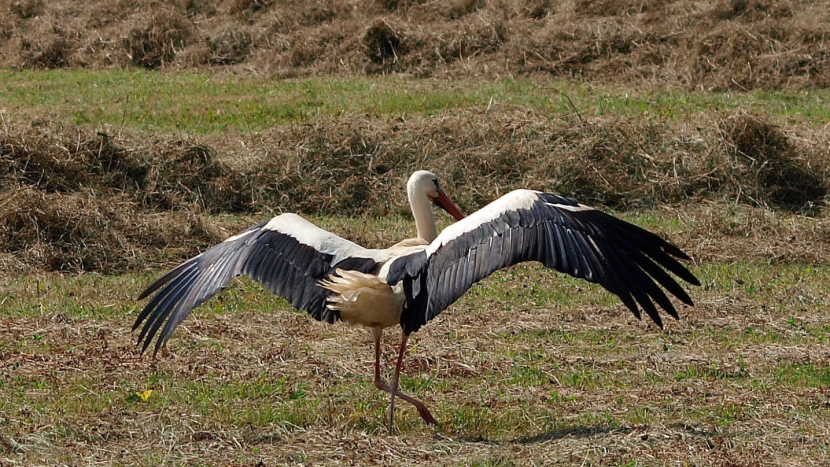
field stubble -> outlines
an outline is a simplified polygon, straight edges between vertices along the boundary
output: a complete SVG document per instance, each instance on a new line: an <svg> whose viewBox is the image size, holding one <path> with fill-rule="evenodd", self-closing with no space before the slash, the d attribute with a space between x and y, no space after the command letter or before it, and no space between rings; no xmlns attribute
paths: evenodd
<svg viewBox="0 0 830 467"><path fill-rule="evenodd" d="M386 398L371 386L371 344L368 334L358 329L317 323L245 280L189 317L159 359L138 356L129 327L136 309L131 299L151 277L140 275L29 276L5 282L8 311L0 319L0 353L4 363L2 417L2 461L8 465L65 463L130 465L185 464L335 464L518 465L816 465L828 455L830 369L827 365L830 322L823 311L830 300L827 267L742 261L730 264L705 263L694 268L705 286L692 292L698 306L681 310L682 320L668 322L666 332L638 322L604 291L529 266L516 268L488 279L417 335L406 364L403 388L424 398L442 424L436 430L425 425L408 406L397 412L398 436L385 435ZM394 332L383 346L387 370L395 358ZM138 393L153 389L145 401Z"/></svg>

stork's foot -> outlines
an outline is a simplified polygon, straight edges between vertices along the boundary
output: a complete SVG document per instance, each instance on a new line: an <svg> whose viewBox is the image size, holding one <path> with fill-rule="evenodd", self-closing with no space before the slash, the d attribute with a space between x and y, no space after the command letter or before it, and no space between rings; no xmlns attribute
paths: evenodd
<svg viewBox="0 0 830 467"><path fill-rule="evenodd" d="M421 418L428 424L438 424L437 420L432 415L424 403L410 396L399 391L397 391L395 395L415 406ZM391 388L381 379L375 379L374 383L377 388L383 391L391 394Z"/></svg>
<svg viewBox="0 0 830 467"><path fill-rule="evenodd" d="M424 421L428 424L432 424L437 425L438 423L436 419L432 415L427 408L422 402L421 402L414 399L410 401L416 408L419 414ZM398 396L402 398L403 395L399 393Z"/></svg>

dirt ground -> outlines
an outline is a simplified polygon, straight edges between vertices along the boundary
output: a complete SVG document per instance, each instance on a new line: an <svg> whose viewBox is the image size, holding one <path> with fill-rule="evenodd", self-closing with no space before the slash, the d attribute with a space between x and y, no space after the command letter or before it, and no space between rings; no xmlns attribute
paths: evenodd
<svg viewBox="0 0 830 467"><path fill-rule="evenodd" d="M707 1L679 0L530 0L349 0L343 1L203 0L151 1L94 0L81 3L65 0L10 0L0 4L0 66L39 68L82 67L137 67L169 70L206 69L287 77L315 75L342 76L393 72L424 76L487 78L538 74L598 82L663 85L688 89L731 90L825 87L830 83L830 3L823 1L731 0Z"/></svg>

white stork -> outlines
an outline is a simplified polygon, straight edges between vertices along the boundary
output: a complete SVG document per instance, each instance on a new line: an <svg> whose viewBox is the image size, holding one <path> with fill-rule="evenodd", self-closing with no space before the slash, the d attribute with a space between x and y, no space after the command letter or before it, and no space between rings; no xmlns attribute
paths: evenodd
<svg viewBox="0 0 830 467"><path fill-rule="evenodd" d="M370 329L375 343L375 386L391 394L389 428L391 433L396 395L414 405L425 423L437 423L422 402L398 391L399 376L408 336L446 309L474 284L499 269L525 261L537 261L552 269L599 284L618 297L640 319L640 306L659 327L663 328L657 305L677 319L679 315L660 285L685 304L693 305L691 297L666 270L689 283L700 286L699 280L676 259L690 259L678 248L651 232L564 197L530 190L514 190L466 218L440 188L435 174L418 170L408 180L407 191L418 235L385 250L368 249L321 229L296 214L285 213L245 230L176 267L145 290L138 300L160 290L137 317L133 330L144 324L137 341L145 351L162 326L154 353L164 346L178 324L197 306L221 291L236 276L244 274L264 284L270 290L321 321L359 324ZM380 376L380 340L383 329L396 325L402 327L402 337L391 387ZM458 220L438 235L431 207L433 202Z"/></svg>

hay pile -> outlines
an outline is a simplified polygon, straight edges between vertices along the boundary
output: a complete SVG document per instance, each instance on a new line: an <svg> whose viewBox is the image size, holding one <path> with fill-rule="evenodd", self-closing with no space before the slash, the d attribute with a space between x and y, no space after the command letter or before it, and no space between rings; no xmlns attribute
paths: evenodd
<svg viewBox="0 0 830 467"><path fill-rule="evenodd" d="M239 175L217 159L210 148L189 142L178 140L145 142L140 139L115 141L113 137L103 132L94 133L74 126L65 126L52 122L39 121L26 128L16 128L0 136L0 183L3 187L26 186L47 193L70 193L91 189L104 196L120 195L152 211L170 210L177 206L197 203L207 212L238 212L247 210L250 200L246 193L237 189Z"/></svg>
<svg viewBox="0 0 830 467"><path fill-rule="evenodd" d="M197 255L208 244L220 241L223 235L202 216L192 210L183 210L162 214L143 211L132 201L121 195L102 196L93 189L86 188L72 193L45 193L26 186L0 198L0 211L3 217L0 223L0 244L5 255L0 255L0 267L7 270L22 271L33 269L52 271L84 271L117 272L144 267L148 263L158 263L169 257L175 259Z"/></svg>
<svg viewBox="0 0 830 467"><path fill-rule="evenodd" d="M668 123L639 118L594 119L585 121L571 116L553 120L507 108L480 115L458 115L399 121L337 120L313 126L276 128L251 145L255 147L295 146L267 162L272 166L289 168L285 172L277 170L260 182L269 188L256 194L254 203L264 202L292 210L354 215L368 211L375 215L385 215L390 207L404 213L408 210L402 188L410 171L426 167L440 175L458 202L469 211L479 207L510 190L521 187L564 193L588 203L620 210L651 208L667 204L683 204L703 199L734 202L798 212L812 212L827 194L827 145L823 142L796 144L784 130L755 115L737 114L713 118L702 116L690 123Z"/></svg>
<svg viewBox="0 0 830 467"><path fill-rule="evenodd" d="M265 73L282 77L317 75L345 75L399 72L420 76L489 77L542 74L600 82L656 83L690 89L734 90L827 87L830 83L830 13L827 2L800 2L792 0L718 0L713 2L650 0L489 1L483 0L347 0L343 1L191 0L177 2L94 0L80 4L67 0L17 0L0 4L0 67L60 68L65 67L134 67L171 70L220 68L245 73Z"/></svg>
<svg viewBox="0 0 830 467"><path fill-rule="evenodd" d="M19 271L28 267L51 270L123 271L161 260L172 252L174 257L192 255L206 244L220 239L222 234L205 220L204 213L219 212L235 212L248 209L245 194L235 189L237 175L214 159L208 148L180 141L156 142L148 146L138 139L129 141L129 148L104 133L96 133L46 122L37 122L28 128L14 128L0 137L0 250L6 254L0 258L0 268Z"/></svg>
<svg viewBox="0 0 830 467"><path fill-rule="evenodd" d="M787 131L752 115L738 114L715 118L701 117L691 123L670 123L628 118L582 120L573 116L552 120L509 108L494 108L485 114L446 115L409 120L368 120L343 117L310 125L278 127L258 135L204 137L202 141L149 141L141 135L114 136L46 122L16 127L0 136L0 268L10 269L77 270L116 272L183 259L225 236L212 214L233 213L247 222L282 211L353 216L409 215L403 187L410 172L424 167L435 171L462 208L471 212L511 189L526 187L564 194L593 205L622 210L715 201L741 203L808 214L818 214L827 195L830 134L815 134L792 138Z"/></svg>

